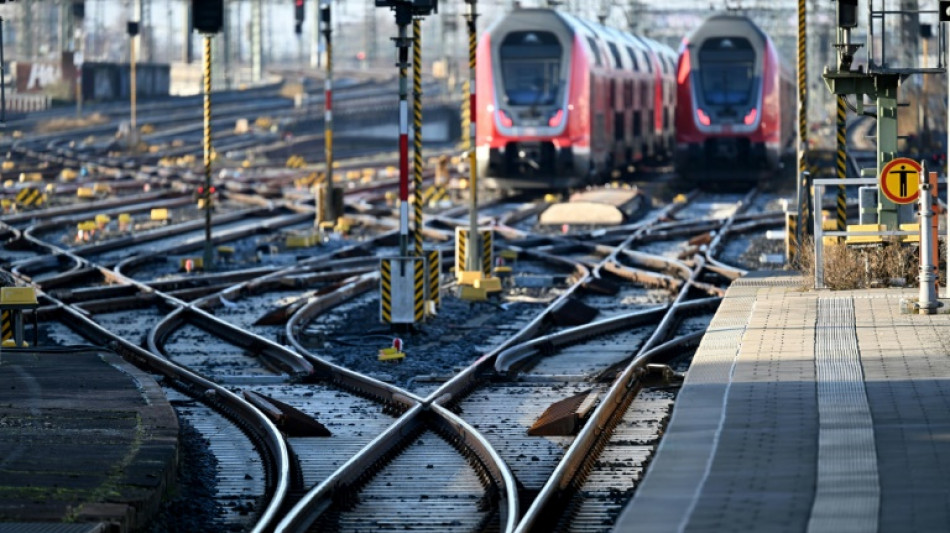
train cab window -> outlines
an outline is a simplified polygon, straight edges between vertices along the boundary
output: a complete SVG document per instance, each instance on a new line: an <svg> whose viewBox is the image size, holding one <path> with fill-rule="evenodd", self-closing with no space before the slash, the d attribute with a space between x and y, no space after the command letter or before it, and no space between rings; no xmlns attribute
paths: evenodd
<svg viewBox="0 0 950 533"><path fill-rule="evenodd" d="M633 66L633 70L638 71L640 70L639 63L635 53L631 47L627 46L626 49L629 56L632 62Z"/></svg>
<svg viewBox="0 0 950 533"><path fill-rule="evenodd" d="M723 107L720 113L728 110L745 113L744 109L731 109L735 107L745 107L750 105L757 81L754 74L756 54L750 42L743 37L719 37L705 40L700 48L698 56L700 68L699 84L698 91L706 104Z"/></svg>
<svg viewBox="0 0 950 533"><path fill-rule="evenodd" d="M599 49L595 40L593 37L588 36L587 40L595 59L595 66L601 66L602 62Z"/></svg>
<svg viewBox="0 0 950 533"><path fill-rule="evenodd" d="M621 57L618 49L616 45L612 43L607 43L614 60L614 65L616 69L623 69Z"/></svg>
<svg viewBox="0 0 950 533"><path fill-rule="evenodd" d="M559 40L553 33L540 31L524 31L509 33L502 43L499 51L502 81L507 105L551 105L555 103L563 85L560 74L563 49Z"/></svg>

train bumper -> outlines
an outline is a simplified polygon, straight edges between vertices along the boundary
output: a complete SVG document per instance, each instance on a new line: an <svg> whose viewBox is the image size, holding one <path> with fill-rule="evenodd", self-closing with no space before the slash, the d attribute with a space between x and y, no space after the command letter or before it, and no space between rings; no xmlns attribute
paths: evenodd
<svg viewBox="0 0 950 533"><path fill-rule="evenodd" d="M735 137L714 137L705 139L702 143L678 143L676 150L676 160L678 168L685 170L718 169L723 168L746 169L776 168L779 155L764 143L751 141L747 138Z"/></svg>
<svg viewBox="0 0 950 533"><path fill-rule="evenodd" d="M490 188L527 189L544 189L573 187L584 184L587 177L586 172L578 172L578 164L587 169L587 158L576 153L572 147L556 147L548 140L538 142L510 142L505 147L491 148L480 147L478 154L484 183Z"/></svg>

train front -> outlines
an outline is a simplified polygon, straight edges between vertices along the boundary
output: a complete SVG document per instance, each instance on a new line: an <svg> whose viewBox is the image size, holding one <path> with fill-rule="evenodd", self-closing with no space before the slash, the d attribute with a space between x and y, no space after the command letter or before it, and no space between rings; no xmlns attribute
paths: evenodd
<svg viewBox="0 0 950 533"><path fill-rule="evenodd" d="M587 173L577 173L576 168L589 166L589 133L582 130L582 118L588 108L586 98L575 104L576 95L572 95L572 84L586 89L583 76L576 80L572 79L572 70L587 69L571 59L576 55L574 33L557 12L546 9L521 9L511 13L486 32L479 44L477 71L477 156L479 176L486 188L517 190L534 189L560 189L581 185Z"/></svg>
<svg viewBox="0 0 950 533"><path fill-rule="evenodd" d="M780 113L778 60L774 49L765 34L746 17L730 15L717 15L707 20L685 40L681 49L677 74L677 159L680 170L687 172L710 169L751 170L777 168L780 152Z"/></svg>

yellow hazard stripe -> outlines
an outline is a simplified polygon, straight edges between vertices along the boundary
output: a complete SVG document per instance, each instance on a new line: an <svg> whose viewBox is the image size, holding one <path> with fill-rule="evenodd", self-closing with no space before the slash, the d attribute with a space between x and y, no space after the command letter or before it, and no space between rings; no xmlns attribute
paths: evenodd
<svg viewBox="0 0 950 533"><path fill-rule="evenodd" d="M437 305L440 304L441 299L440 290L440 275L441 267L440 263L441 255L438 250L429 251L428 259L429 257L429 295L431 300L435 301Z"/></svg>
<svg viewBox="0 0 950 533"><path fill-rule="evenodd" d="M458 272L465 271L466 263L467 230L460 228L457 232L456 255L456 268Z"/></svg>
<svg viewBox="0 0 950 533"><path fill-rule="evenodd" d="M492 269L492 247L493 249L492 234L491 230L482 232L483 253L482 257L483 271L486 276L490 276Z"/></svg>
<svg viewBox="0 0 950 533"><path fill-rule="evenodd" d="M3 311L0 317L0 333L2 333L2 340L7 340L13 338L13 329L11 313L10 311Z"/></svg>
<svg viewBox="0 0 950 533"><path fill-rule="evenodd" d="M381 316L383 321L390 324L392 320L392 297L391 274L391 264L389 260L384 259L381 263Z"/></svg>
<svg viewBox="0 0 950 533"><path fill-rule="evenodd" d="M424 263L421 257L414 260L414 270L413 274L414 278L414 317L415 321L421 321L423 317L425 298L425 272Z"/></svg>
<svg viewBox="0 0 950 533"><path fill-rule="evenodd" d="M836 207L836 226L838 231L845 231L847 223L846 202L846 189L845 185L846 173L846 108L844 96L837 96L836 133L836 143L837 147L836 158L836 168L837 178L842 180L838 188Z"/></svg>

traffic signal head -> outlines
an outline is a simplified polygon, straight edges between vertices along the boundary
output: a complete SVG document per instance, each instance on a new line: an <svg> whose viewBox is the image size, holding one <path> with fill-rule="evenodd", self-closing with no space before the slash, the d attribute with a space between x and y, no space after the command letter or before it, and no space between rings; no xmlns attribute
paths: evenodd
<svg viewBox="0 0 950 533"><path fill-rule="evenodd" d="M407 8L411 9L412 15L421 16L428 15L432 13L437 13L438 0L375 0L375 7L389 7L395 9L403 9Z"/></svg>
<svg viewBox="0 0 950 533"><path fill-rule="evenodd" d="M298 25L302 24L305 18L304 4L304 0L294 0L295 12L295 20Z"/></svg>
<svg viewBox="0 0 950 533"><path fill-rule="evenodd" d="M79 19L83 19L85 14L84 4L84 0L80 0L76 1L73 1L72 6L72 13L74 18Z"/></svg>
<svg viewBox="0 0 950 533"><path fill-rule="evenodd" d="M192 17L194 30L204 33L216 33L220 31L223 25L223 0L192 0Z"/></svg>
<svg viewBox="0 0 950 533"><path fill-rule="evenodd" d="M858 0L837 0L836 4L837 16L837 26L840 28L854 28L858 26Z"/></svg>

